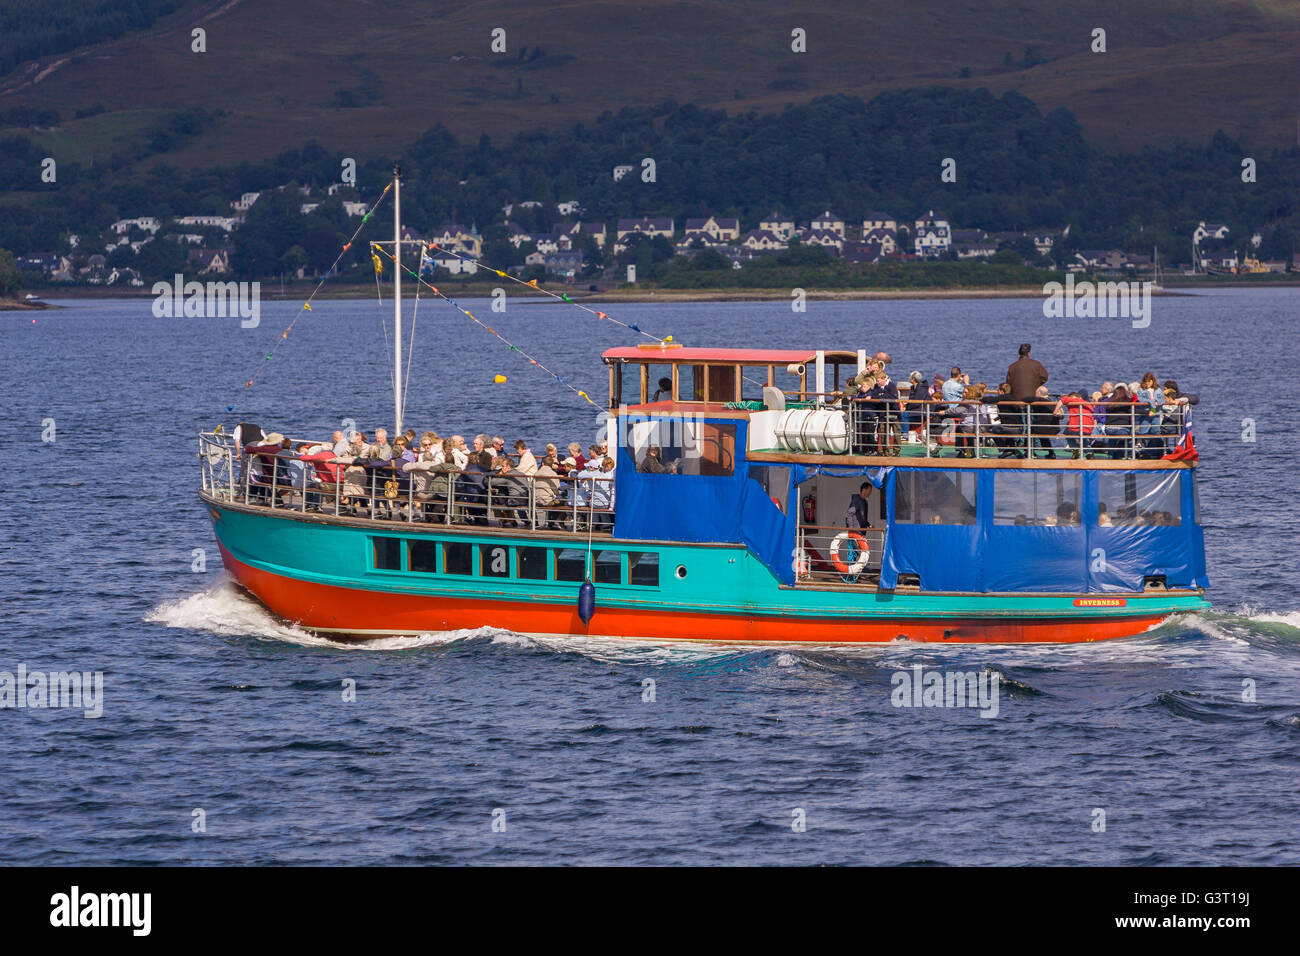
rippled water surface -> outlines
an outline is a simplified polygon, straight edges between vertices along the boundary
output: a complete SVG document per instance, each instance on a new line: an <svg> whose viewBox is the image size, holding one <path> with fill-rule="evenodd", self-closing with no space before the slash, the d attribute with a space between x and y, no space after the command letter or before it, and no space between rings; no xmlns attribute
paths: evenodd
<svg viewBox="0 0 1300 956"><path fill-rule="evenodd" d="M60 863L731 863L1158 864L1299 863L1295 822L1300 781L1300 616L1294 388L1300 299L1287 289L1157 298L1150 328L1133 330L1125 320L1044 320L1038 300L818 303L795 315L786 304L610 305L613 315L691 344L889 349L899 372L963 366L976 379L998 381L1021 341L1032 341L1059 388L1156 373L1203 397L1196 419L1213 612L1172 619L1139 639L1071 647L736 648L704 644L536 639L493 629L393 638L364 648L340 647L273 618L225 582L204 514L196 502L195 432L221 422L227 405L281 432L327 434L348 416L368 431L392 417L380 308L374 301L320 302L281 340L296 306L266 302L258 329L241 329L237 319L154 319L147 301L70 302L57 313L3 313L7 465L1 478L0 669L103 671L103 717L64 710L0 709L0 861ZM420 302L407 418L414 427L545 441L591 440L595 416L575 397L442 303ZM606 394L601 349L636 341L629 332L570 309L513 302L492 324L593 397ZM998 673L1002 691L996 718L971 709L894 708L890 676L913 665ZM242 387L278 340L282 343L252 389ZM356 702L341 700L347 680L356 681ZM504 811L505 832L493 832L494 809Z"/></svg>

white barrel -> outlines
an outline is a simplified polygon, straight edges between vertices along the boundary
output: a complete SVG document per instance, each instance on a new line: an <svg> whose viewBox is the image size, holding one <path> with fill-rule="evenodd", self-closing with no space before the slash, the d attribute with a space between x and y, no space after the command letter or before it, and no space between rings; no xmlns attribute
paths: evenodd
<svg viewBox="0 0 1300 956"><path fill-rule="evenodd" d="M777 420L775 428L775 437L781 448L798 453L844 454L849 448L847 417L842 411L810 409L794 409L783 412Z"/></svg>

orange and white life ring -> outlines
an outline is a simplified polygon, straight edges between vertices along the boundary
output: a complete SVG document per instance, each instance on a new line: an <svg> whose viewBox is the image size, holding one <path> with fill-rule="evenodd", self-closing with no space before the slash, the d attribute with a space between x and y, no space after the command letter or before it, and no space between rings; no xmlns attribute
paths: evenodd
<svg viewBox="0 0 1300 956"><path fill-rule="evenodd" d="M870 548L867 539L856 531L846 531L838 534L832 541L830 547L830 556L833 567L841 574L859 574L866 568L870 555ZM839 556L840 550L843 544L851 540L857 551L857 560L851 565L845 563Z"/></svg>

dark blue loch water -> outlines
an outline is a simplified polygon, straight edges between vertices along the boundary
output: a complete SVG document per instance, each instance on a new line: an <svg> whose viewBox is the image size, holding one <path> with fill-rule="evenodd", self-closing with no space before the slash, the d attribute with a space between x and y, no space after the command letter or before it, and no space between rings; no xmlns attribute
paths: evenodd
<svg viewBox="0 0 1300 956"><path fill-rule="evenodd" d="M368 431L392 417L379 304L321 301L297 325L251 391L242 387L297 310L292 303L266 303L258 329L241 329L237 319L155 319L148 301L77 302L58 312L1 315L6 405L2 502L0 669L102 671L104 715L94 720L68 710L0 709L0 862L78 863L1155 864L1300 863L1295 824L1300 777L1300 619L1297 496L1297 292L1262 290L1157 298L1150 328L1135 329L1124 319L1044 319L1038 299L811 304L803 315L782 304L619 305L614 314L690 344L888 348L900 372L961 366L986 382L999 379L1021 341L1031 341L1058 388L1155 372L1202 396L1196 422L1214 611L1175 619L1137 639L1084 646L1009 648L896 645L861 649L755 648L534 639L496 630L409 636L366 648L338 647L273 619L225 583L203 510L196 503L195 433L218 423L228 402L269 428L326 435L348 416ZM557 442L594 435L592 410L443 303L420 303L408 409L413 426ZM635 337L568 307L518 304L491 318L498 329L601 401L606 393L600 350ZM891 674L913 666L998 672L1004 687L995 719L970 709L903 709L890 705ZM343 703L341 685L356 680L356 703ZM642 701L644 678L655 680L655 701ZM54 419L55 442L42 442L44 420ZM1255 442L1243 442L1243 419L1254 420ZM193 833L194 810L204 811L206 833ZM492 830L494 809L504 810L505 833ZM191 571L196 548L206 556L206 571Z"/></svg>

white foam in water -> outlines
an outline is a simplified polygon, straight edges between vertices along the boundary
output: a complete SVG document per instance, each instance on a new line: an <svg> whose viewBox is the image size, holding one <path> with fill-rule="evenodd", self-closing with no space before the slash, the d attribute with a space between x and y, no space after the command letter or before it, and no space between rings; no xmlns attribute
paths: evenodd
<svg viewBox="0 0 1300 956"><path fill-rule="evenodd" d="M208 590L160 604L146 615L145 621L175 628L205 631L225 636L240 636L284 641L304 646L378 650L399 650L447 643L493 632L489 629L456 631L406 636L381 638L361 643L344 643L332 640L279 619L227 580L213 585Z"/></svg>
<svg viewBox="0 0 1300 956"><path fill-rule="evenodd" d="M703 646L678 642L665 643L579 636L530 636L490 627L368 639L362 642L333 640L277 618L227 579L201 592L160 604L146 615L145 621L174 628L204 631L220 635L278 640L303 646L366 650L402 650L441 645L474 638L489 638L492 645L525 648L535 647L562 653L576 653L608 663L676 663L728 656L738 652L734 649Z"/></svg>

